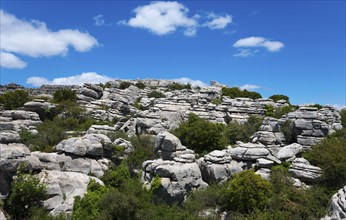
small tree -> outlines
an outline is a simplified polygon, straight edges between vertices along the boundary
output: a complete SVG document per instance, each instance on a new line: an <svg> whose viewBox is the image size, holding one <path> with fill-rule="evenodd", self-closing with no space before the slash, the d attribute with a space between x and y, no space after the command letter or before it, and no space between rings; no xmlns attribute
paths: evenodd
<svg viewBox="0 0 346 220"><path fill-rule="evenodd" d="M45 184L41 183L39 179L30 173L29 174L24 172L25 166L24 164L20 164L17 170L16 176L13 181L11 185L11 189L10 194L6 202L7 209L9 213L16 219L26 219L29 215L29 210L35 207L42 207L43 205L42 201L47 198L47 190Z"/></svg>
<svg viewBox="0 0 346 220"><path fill-rule="evenodd" d="M166 96L162 93L158 91L154 91L150 92L147 96L149 97L147 98L153 98L151 97L158 98L165 98Z"/></svg>
<svg viewBox="0 0 346 220"><path fill-rule="evenodd" d="M269 97L269 99L271 99L275 102L279 101L280 100L286 100L286 101L289 105L290 101L289 103L289 97L285 95L280 94L276 94Z"/></svg>
<svg viewBox="0 0 346 220"><path fill-rule="evenodd" d="M6 110L14 110L18 108L23 106L26 102L30 101L29 93L23 90L14 90L16 91L7 92L3 94L0 95L0 104L2 104Z"/></svg>
<svg viewBox="0 0 346 220"><path fill-rule="evenodd" d="M75 102L77 99L76 93L70 89L63 88L55 91L53 95L53 101L57 103L63 102L64 101L68 101Z"/></svg>
<svg viewBox="0 0 346 220"><path fill-rule="evenodd" d="M257 209L262 210L265 208L272 194L271 186L269 182L261 177L259 175L255 174L253 170L248 170L234 176L230 181L226 190L225 193L228 199L228 208L237 211L244 213L249 213Z"/></svg>
<svg viewBox="0 0 346 220"><path fill-rule="evenodd" d="M178 128L173 130L172 133L178 137L181 140L182 144L194 150L198 153L204 153L209 152L213 150L218 150L222 149L227 145L226 130L226 126L222 124L218 124L212 123L192 113L188 115L188 121L182 122Z"/></svg>

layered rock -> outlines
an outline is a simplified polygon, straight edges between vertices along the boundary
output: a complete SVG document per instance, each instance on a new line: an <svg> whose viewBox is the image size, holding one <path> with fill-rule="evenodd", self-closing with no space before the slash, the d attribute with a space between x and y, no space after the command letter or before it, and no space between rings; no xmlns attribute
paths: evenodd
<svg viewBox="0 0 346 220"><path fill-rule="evenodd" d="M342 187L337 193L332 196L330 203L329 211L327 215L323 218L320 220L337 220L346 219L346 186Z"/></svg>
<svg viewBox="0 0 346 220"><path fill-rule="evenodd" d="M47 185L48 199L44 201L44 205L50 212L53 216L57 216L61 213L72 213L74 201L76 196L83 197L87 191L87 187L92 178L94 180L99 184L104 185L102 181L94 177L91 177L85 174L78 173L72 172L65 172L54 170L45 170L38 174L39 180Z"/></svg>
<svg viewBox="0 0 346 220"><path fill-rule="evenodd" d="M35 100L25 103L22 109L26 111L36 112L42 120L44 119L47 112L54 112L56 108L56 106L55 105L40 99L35 99Z"/></svg>
<svg viewBox="0 0 346 220"><path fill-rule="evenodd" d="M160 183L159 194L167 203L182 202L186 194L192 190L203 188L209 186L202 179L202 175L198 165L195 160L194 152L181 145L180 140L173 135L167 132L162 132L157 135L155 143L155 148L162 158L161 159L145 161L142 166L142 182L146 188L150 189L155 181L155 178L160 178Z"/></svg>
<svg viewBox="0 0 346 220"><path fill-rule="evenodd" d="M297 178L302 181L308 183L315 183L321 176L321 168L311 165L306 159L302 158L295 158L297 159L293 160L291 167L290 166L289 171L294 178Z"/></svg>
<svg viewBox="0 0 346 220"><path fill-rule="evenodd" d="M33 133L37 133L36 126L41 123L41 121L38 114L34 112L21 110L5 110L7 111L3 111L0 117L0 131L8 130L12 130L18 132L24 129L27 130L31 131Z"/></svg>
<svg viewBox="0 0 346 220"><path fill-rule="evenodd" d="M198 162L202 175L204 181L210 184L214 182L221 183L225 182L230 179L231 179L233 175L242 171L243 169L244 163L233 160L230 154L227 150L219 151L221 150L215 150L206 155L198 160Z"/></svg>
<svg viewBox="0 0 346 220"><path fill-rule="evenodd" d="M62 141L54 147L55 150L59 152L63 152L75 155L81 156L102 157L103 153L104 146L111 143L110 139L106 136L101 134L86 134L85 136L81 137L75 137L67 139Z"/></svg>
<svg viewBox="0 0 346 220"><path fill-rule="evenodd" d="M10 130L2 130L4 131L0 131L0 143L6 144L11 143L16 143L20 142L20 136L18 132Z"/></svg>

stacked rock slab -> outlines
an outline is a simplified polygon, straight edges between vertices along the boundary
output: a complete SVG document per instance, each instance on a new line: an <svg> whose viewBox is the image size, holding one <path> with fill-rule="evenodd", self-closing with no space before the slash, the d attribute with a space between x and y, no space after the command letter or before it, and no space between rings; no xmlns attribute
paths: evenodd
<svg viewBox="0 0 346 220"><path fill-rule="evenodd" d="M156 178L160 178L161 184L158 193L167 203L182 202L186 194L194 189L206 188L209 185L202 180L201 172L198 165L195 160L194 152L181 145L180 140L173 135L167 132L162 132L157 135L155 143L155 148L161 157L163 159L151 160L145 161L142 165L142 181L144 186L149 190Z"/></svg>
<svg viewBox="0 0 346 220"><path fill-rule="evenodd" d="M204 181L210 184L214 182L221 183L225 182L231 178L235 174L243 171L244 163L233 160L230 154L227 150L215 150L206 155L198 160L197 162L199 165L202 175Z"/></svg>
<svg viewBox="0 0 346 220"><path fill-rule="evenodd" d="M74 201L76 196L83 197L87 191L87 187L89 183L93 178L98 184L104 185L102 181L94 177L91 177L85 174L72 172L65 172L54 170L45 170L38 174L39 180L47 185L47 189L48 199L44 201L44 205L50 212L53 216L57 216L61 213L72 213Z"/></svg>
<svg viewBox="0 0 346 220"><path fill-rule="evenodd" d="M294 178L297 178L302 181L308 183L314 183L320 178L321 174L321 168L311 165L306 159L302 158L295 158L297 159L293 160L292 164L289 169L289 171Z"/></svg>
<svg viewBox="0 0 346 220"><path fill-rule="evenodd" d="M330 203L329 213L323 218L320 220L339 220L346 219L346 186L342 187L337 193L332 196Z"/></svg>
<svg viewBox="0 0 346 220"><path fill-rule="evenodd" d="M36 126L41 123L41 121L38 114L34 112L21 110L5 110L7 111L3 111L0 117L0 131L8 130L12 130L18 132L24 129L27 130L31 131L33 133L37 133L37 129Z"/></svg>

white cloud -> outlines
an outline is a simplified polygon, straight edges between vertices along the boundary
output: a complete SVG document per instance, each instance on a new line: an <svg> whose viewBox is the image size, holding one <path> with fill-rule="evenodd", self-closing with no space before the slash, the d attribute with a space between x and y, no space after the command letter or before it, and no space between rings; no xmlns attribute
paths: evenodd
<svg viewBox="0 0 346 220"><path fill-rule="evenodd" d="M232 17L229 15L222 16L216 15L217 14L211 12L211 13L208 14L208 18L212 20L207 22L204 25L210 28L211 29L223 29L229 24L232 22Z"/></svg>
<svg viewBox="0 0 346 220"><path fill-rule="evenodd" d="M255 90L261 88L260 86L251 84L245 84L245 85L238 87L242 90Z"/></svg>
<svg viewBox="0 0 346 220"><path fill-rule="evenodd" d="M233 44L233 47L237 48L256 47L261 47L265 48L269 51L272 52L276 52L280 50L284 47L284 44L282 42L276 41L271 41L266 39L262 37L255 37L253 36L251 37L240 39Z"/></svg>
<svg viewBox="0 0 346 220"><path fill-rule="evenodd" d="M155 34L160 35L164 35L176 32L178 29L182 29L185 35L189 36L193 36L196 34L196 30L198 23L196 17L188 18L187 14L189 10L183 5L177 2L167 2L160 1L156 2L152 2L148 5L140 6L134 9L135 17L131 18L127 21L121 21L117 23L122 24L128 25L132 27L146 29Z"/></svg>
<svg viewBox="0 0 346 220"><path fill-rule="evenodd" d="M255 54L249 49L238 49L239 52L233 55L235 57L247 57L252 56Z"/></svg>
<svg viewBox="0 0 346 220"><path fill-rule="evenodd" d="M47 79L43 77L29 77L26 81L27 84L30 84L34 86L38 86L51 84L51 82Z"/></svg>
<svg viewBox="0 0 346 220"><path fill-rule="evenodd" d="M99 15L93 17L93 19L95 22L94 24L97 26L105 26L106 24L104 19L104 15L100 14L97 14Z"/></svg>
<svg viewBox="0 0 346 220"><path fill-rule="evenodd" d="M16 56L14 54L5 52L4 51L0 51L0 67L5 68L14 68L21 69L26 67L27 65L26 63Z"/></svg>
<svg viewBox="0 0 346 220"><path fill-rule="evenodd" d="M0 23L1 27L0 38L0 50L7 53L18 54L33 57L46 57L58 55L66 55L68 52L70 47L72 47L79 52L85 52L98 45L97 40L89 34L78 30L66 29L62 29L57 31L53 31L47 28L46 24L43 22L35 20L28 21L16 18L15 16L0 9Z"/></svg>
<svg viewBox="0 0 346 220"><path fill-rule="evenodd" d="M328 104L326 105L331 106L339 110L346 108L346 105L334 104Z"/></svg>
<svg viewBox="0 0 346 220"><path fill-rule="evenodd" d="M209 85L200 80L195 80L185 77L181 77L183 78L173 79L173 81L178 82L183 84L187 84L189 83L193 86L206 87Z"/></svg>
<svg viewBox="0 0 346 220"><path fill-rule="evenodd" d="M82 74L66 77L56 78L52 80L51 81L45 78L41 77L29 77L25 83L30 84L36 86L40 86L44 84L55 85L78 85L82 86L85 83L93 83L91 84L104 83L115 79L105 75L100 75L94 72L87 72Z"/></svg>

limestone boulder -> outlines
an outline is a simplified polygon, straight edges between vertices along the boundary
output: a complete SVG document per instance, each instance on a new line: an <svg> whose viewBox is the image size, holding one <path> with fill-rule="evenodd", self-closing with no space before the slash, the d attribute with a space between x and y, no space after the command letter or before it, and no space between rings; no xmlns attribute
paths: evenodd
<svg viewBox="0 0 346 220"><path fill-rule="evenodd" d="M79 137L75 137L67 139L62 141L54 147L56 151L68 153L80 156L82 156L101 157L103 153L103 149L104 145L111 144L111 143L110 139L106 136L101 134L86 134L85 136Z"/></svg>
<svg viewBox="0 0 346 220"><path fill-rule="evenodd" d="M3 144L12 143L16 143L20 142L20 136L18 132L10 130L3 130L5 131L0 131L0 143L5 143Z"/></svg>
<svg viewBox="0 0 346 220"><path fill-rule="evenodd" d="M329 211L327 215L323 218L320 220L339 220L346 219L346 186L342 187L337 193L333 195L330 202Z"/></svg>
<svg viewBox="0 0 346 220"><path fill-rule="evenodd" d="M293 143L293 144L288 145L280 149L278 153L278 158L281 160L285 160L293 157L302 152L303 148L301 145L297 143Z"/></svg>
<svg viewBox="0 0 346 220"><path fill-rule="evenodd" d="M306 159L302 158L295 158L297 159L293 160L291 167L290 166L289 171L294 178L297 178L303 182L310 183L315 183L321 176L321 172L323 171L319 167L311 165Z"/></svg>
<svg viewBox="0 0 346 220"><path fill-rule="evenodd" d="M44 201L44 205L50 212L53 216L57 216L61 213L67 213L67 214L72 212L75 199L76 196L83 197L87 191L87 187L92 178L94 180L99 184L104 185L102 181L94 177L91 177L85 174L73 172L65 172L53 170L45 170L37 175L40 180L47 185L48 199Z"/></svg>

